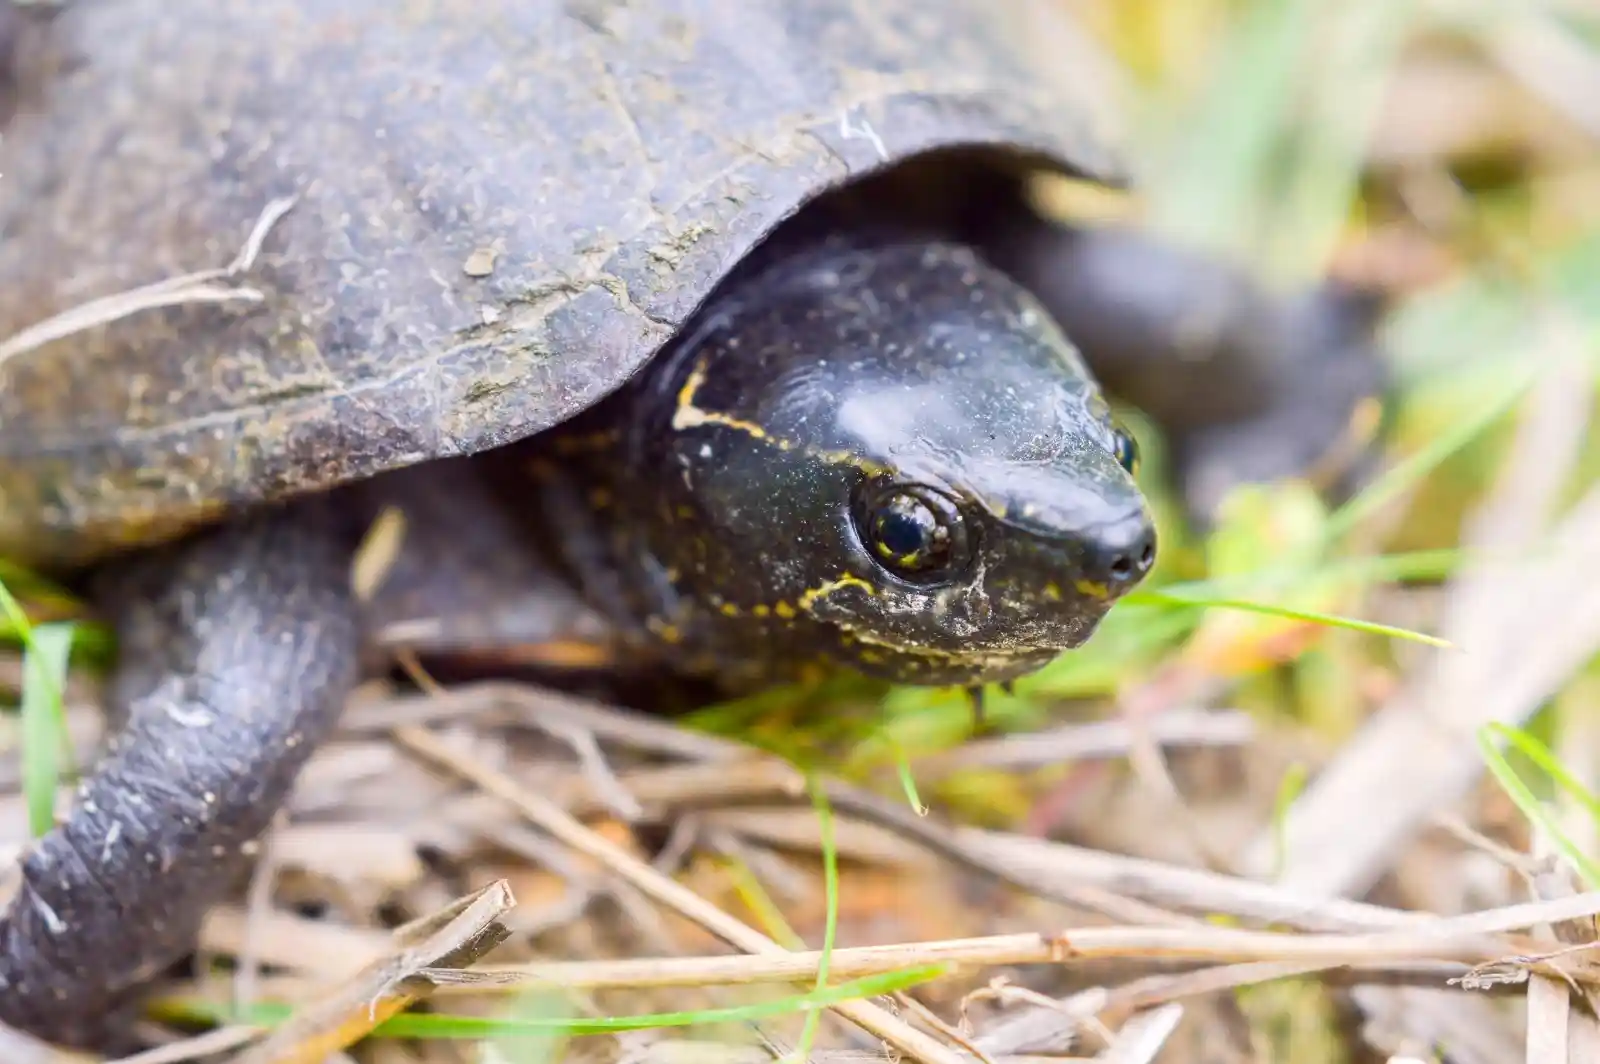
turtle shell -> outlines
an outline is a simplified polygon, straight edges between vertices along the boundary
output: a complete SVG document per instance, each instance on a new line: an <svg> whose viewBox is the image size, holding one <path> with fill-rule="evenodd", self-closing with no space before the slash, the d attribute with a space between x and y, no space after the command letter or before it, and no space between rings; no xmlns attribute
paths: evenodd
<svg viewBox="0 0 1600 1064"><path fill-rule="evenodd" d="M475 453L547 429L612 391L659 349L757 241L817 194L915 155L956 145L1024 152L1081 175L1116 181L1124 176L1096 54L1057 0L407 0L72 0L0 82L0 339L85 303L230 263L273 201L293 196L293 206L267 229L250 267L183 293L144 289L64 338L0 348L0 556L47 567L68 566L172 536L239 506L290 497L431 459Z"/></svg>

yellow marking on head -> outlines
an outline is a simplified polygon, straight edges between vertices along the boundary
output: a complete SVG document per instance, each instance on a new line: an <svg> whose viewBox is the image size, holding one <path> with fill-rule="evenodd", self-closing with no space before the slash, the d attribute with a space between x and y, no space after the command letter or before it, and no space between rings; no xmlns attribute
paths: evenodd
<svg viewBox="0 0 1600 1064"><path fill-rule="evenodd" d="M1043 590L1045 597L1053 601L1060 601L1062 597L1061 587L1056 583L1052 581L1044 585Z"/></svg>
<svg viewBox="0 0 1600 1064"><path fill-rule="evenodd" d="M695 404L697 393L704 382L707 368L707 359L702 357L689 374L679 392L671 426L676 431L707 425L719 425L741 431L758 440L768 440L768 434L762 426L721 412L705 410ZM783 450L784 441L778 441Z"/></svg>
<svg viewBox="0 0 1600 1064"><path fill-rule="evenodd" d="M602 487L595 487L589 494L589 502L592 507L598 509L602 509L611 505L612 499L611 493L606 489Z"/></svg>
<svg viewBox="0 0 1600 1064"><path fill-rule="evenodd" d="M1110 592L1106 585L1096 582L1081 579L1074 582L1075 589L1085 596L1101 600L1109 598Z"/></svg>
<svg viewBox="0 0 1600 1064"><path fill-rule="evenodd" d="M773 613L780 618L791 619L798 615L795 608L791 603L780 601L772 607Z"/></svg>
<svg viewBox="0 0 1600 1064"><path fill-rule="evenodd" d="M846 450L810 450L809 453L828 464L855 468L869 475L882 475L888 471L887 467Z"/></svg>
<svg viewBox="0 0 1600 1064"><path fill-rule="evenodd" d="M757 617L765 617L769 615L771 609L765 604L757 604L751 610L752 614Z"/></svg>
<svg viewBox="0 0 1600 1064"><path fill-rule="evenodd" d="M875 593L875 589L868 581L852 574L847 574L807 590L801 595L798 605L801 610L809 611L816 601L836 591L849 587L857 587L869 596Z"/></svg>
<svg viewBox="0 0 1600 1064"><path fill-rule="evenodd" d="M718 605L719 612L726 616L731 617L739 616L741 612L739 607L732 603L724 602Z"/></svg>
<svg viewBox="0 0 1600 1064"><path fill-rule="evenodd" d="M689 374L679 392L671 426L676 432L712 424L742 432L754 439L769 443L784 452L799 450L829 464L853 467L872 476L886 472L886 467L846 450L816 450L796 443L789 439L772 435L761 425L723 412L707 410L696 405L697 395L706 378L708 360L702 356Z"/></svg>

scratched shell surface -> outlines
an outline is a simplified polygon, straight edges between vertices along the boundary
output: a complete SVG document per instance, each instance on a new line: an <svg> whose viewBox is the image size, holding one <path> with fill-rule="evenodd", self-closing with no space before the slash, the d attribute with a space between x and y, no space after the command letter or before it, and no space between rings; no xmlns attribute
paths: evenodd
<svg viewBox="0 0 1600 1064"><path fill-rule="evenodd" d="M0 339L86 301L229 262L272 199L299 197L268 235L252 271L227 283L254 286L263 300L150 309L0 361L0 556L51 566L80 563L114 548L154 541L241 504L291 496L436 457L477 452L547 428L612 390L656 350L744 252L814 193L914 152L952 144L1010 143L1045 152L1088 175L1121 178L1121 164L1088 44L1055 0L738 0L73 0L13 75L0 148Z"/></svg>

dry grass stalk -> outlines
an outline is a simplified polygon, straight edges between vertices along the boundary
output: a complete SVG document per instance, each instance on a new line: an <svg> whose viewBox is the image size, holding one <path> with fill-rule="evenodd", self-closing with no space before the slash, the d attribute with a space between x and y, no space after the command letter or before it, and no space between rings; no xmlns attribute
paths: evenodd
<svg viewBox="0 0 1600 1064"><path fill-rule="evenodd" d="M0 365L55 341L153 309L203 303L260 302L265 298L262 292L249 286L217 284L252 269L270 229L294 206L297 197L284 197L268 202L234 260L224 267L205 269L85 302L18 332L0 343Z"/></svg>

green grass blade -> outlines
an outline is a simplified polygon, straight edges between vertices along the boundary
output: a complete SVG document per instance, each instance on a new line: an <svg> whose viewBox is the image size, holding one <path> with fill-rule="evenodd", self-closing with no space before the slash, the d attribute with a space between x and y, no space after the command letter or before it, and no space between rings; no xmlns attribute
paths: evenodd
<svg viewBox="0 0 1600 1064"><path fill-rule="evenodd" d="M18 640L31 650L31 644L33 627L28 618L26 612L9 589L4 581L0 581L0 613Z"/></svg>
<svg viewBox="0 0 1600 1064"><path fill-rule="evenodd" d="M1453 644L1439 637L1404 628L1325 613L1239 599L1173 595L1157 590L1142 590L1130 593L1125 599L1145 604L1231 609L1301 621L1415 642L1439 648L1451 648Z"/></svg>
<svg viewBox="0 0 1600 1064"><path fill-rule="evenodd" d="M1504 390L1475 417L1465 418L1450 432L1440 436L1382 474L1332 514L1327 521L1325 532L1326 542L1333 543L1371 514L1422 480L1454 455L1476 439L1520 403L1535 381L1536 370L1530 369L1505 381Z"/></svg>
<svg viewBox="0 0 1600 1064"><path fill-rule="evenodd" d="M927 816L930 807L921 799L909 761L897 745L895 763L896 773L908 805L918 816Z"/></svg>
<svg viewBox="0 0 1600 1064"><path fill-rule="evenodd" d="M61 623L41 625L31 630L28 648L24 658L24 678L21 697L22 749L22 782L28 810L30 830L36 838L53 829L55 821L55 800L61 775L65 729L65 717L62 696L73 640L73 624Z"/></svg>
<svg viewBox="0 0 1600 1064"><path fill-rule="evenodd" d="M1529 734L1497 723L1489 723L1478 730L1477 741L1488 768L1514 803L1527 819L1546 835L1586 881L1590 889L1600 889L1600 867L1582 851L1559 826L1545 806L1515 771L1497 745L1501 740L1516 747L1559 784L1564 780L1571 780L1572 788L1594 813L1596 808L1593 795L1565 771L1545 747Z"/></svg>
<svg viewBox="0 0 1600 1064"><path fill-rule="evenodd" d="M49 831L54 825L55 798L68 745L63 696L75 625L68 623L33 626L19 602L4 583L0 581L0 613L24 648L24 678L21 702L22 734L22 777L31 833L36 837Z"/></svg>
<svg viewBox="0 0 1600 1064"><path fill-rule="evenodd" d="M733 859L727 862L726 869L733 878L735 891L742 902L751 909L757 922L767 935L792 951L804 950L808 947L787 922L781 910L759 879L743 860Z"/></svg>
<svg viewBox="0 0 1600 1064"><path fill-rule="evenodd" d="M1299 564L1276 565L1249 572L1171 583L1155 589L1169 596L1186 600L1232 597L1272 590L1294 590L1314 581L1324 584L1338 583L1359 586L1369 586L1410 581L1441 581L1470 561L1483 562L1487 555L1458 548L1437 548L1383 555L1328 559L1315 565ZM1520 553L1515 560L1526 561L1527 553Z"/></svg>
<svg viewBox="0 0 1600 1064"><path fill-rule="evenodd" d="M722 1008L609 1017L490 1017L408 1012L387 1020L373 1031L374 1036L415 1038L480 1040L520 1035L548 1036L553 1033L580 1036L749 1021L797 1013L902 990L944 976L948 965L927 965L872 975L805 994ZM286 1020L294 1010L287 1005L260 1005L239 1011L195 1001L192 1010L175 1010L169 1018L186 1011L196 1020L272 1027Z"/></svg>
<svg viewBox="0 0 1600 1064"><path fill-rule="evenodd" d="M807 783L818 818L824 869L825 897L825 922L824 941L819 959L814 992L823 992L827 987L832 953L836 944L839 892L838 870L832 811L825 788L814 775L808 774ZM821 1019L820 1010L810 1009L806 1016L799 1042L788 1058L797 1063L809 1060Z"/></svg>
<svg viewBox="0 0 1600 1064"><path fill-rule="evenodd" d="M1557 786L1570 797L1576 799L1595 822L1600 825L1600 797L1562 765L1554 753L1537 738L1525 730L1497 722L1485 725L1492 738L1505 742L1526 757Z"/></svg>

